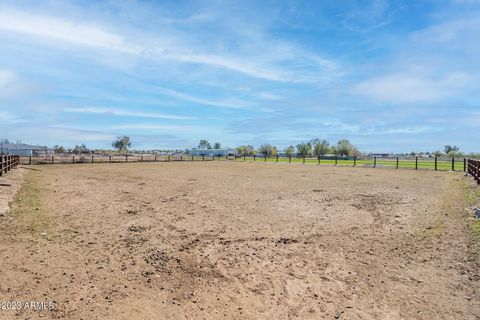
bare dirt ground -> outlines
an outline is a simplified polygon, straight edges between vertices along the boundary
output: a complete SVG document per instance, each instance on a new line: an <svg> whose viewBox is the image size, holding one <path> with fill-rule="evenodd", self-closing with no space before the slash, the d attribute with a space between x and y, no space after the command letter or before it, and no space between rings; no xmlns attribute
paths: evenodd
<svg viewBox="0 0 480 320"><path fill-rule="evenodd" d="M13 201L15 196L21 185L21 184L25 170L24 168L18 168L12 171L7 174L0 176L0 217L5 215L9 210L10 203Z"/></svg>
<svg viewBox="0 0 480 320"><path fill-rule="evenodd" d="M0 219L0 301L54 301L54 310L0 310L0 319L35 319L39 318L84 319L480 319L479 258L471 249L471 233L466 224L467 218L464 196L468 179L457 173L355 168L342 168L276 164L251 164L218 162L198 163L175 163L100 164L36 166L26 172L24 183L10 212Z"/></svg>

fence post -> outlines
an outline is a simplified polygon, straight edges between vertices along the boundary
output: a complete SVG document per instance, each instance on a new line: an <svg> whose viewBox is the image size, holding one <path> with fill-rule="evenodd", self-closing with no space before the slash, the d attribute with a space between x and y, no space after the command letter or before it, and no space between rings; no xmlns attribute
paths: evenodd
<svg viewBox="0 0 480 320"><path fill-rule="evenodd" d="M141 159L140 161L143 162L143 156L142 154Z"/></svg>
<svg viewBox="0 0 480 320"><path fill-rule="evenodd" d="M202 161L206 160L205 159L203 154L202 157Z"/></svg>
<svg viewBox="0 0 480 320"><path fill-rule="evenodd" d="M3 156L4 158L3 154L0 154L0 176L4 175L3 174Z"/></svg>
<svg viewBox="0 0 480 320"><path fill-rule="evenodd" d="M437 171L437 156L435 156L435 171Z"/></svg>
<svg viewBox="0 0 480 320"><path fill-rule="evenodd" d="M477 184L480 184L480 177L479 173L480 165L480 160L477 160L476 163L476 176Z"/></svg>
<svg viewBox="0 0 480 320"><path fill-rule="evenodd" d="M192 154L191 159L192 163L194 160L194 156Z"/></svg>
<svg viewBox="0 0 480 320"><path fill-rule="evenodd" d="M320 165L320 155L318 155L318 165Z"/></svg>
<svg viewBox="0 0 480 320"><path fill-rule="evenodd" d="M92 155L91 159L91 163L94 163L94 155Z"/></svg>
<svg viewBox="0 0 480 320"><path fill-rule="evenodd" d="M452 171L455 171L455 159L456 158L452 157Z"/></svg>
<svg viewBox="0 0 480 320"><path fill-rule="evenodd" d="M54 156L52 156L51 159L51 164L54 164Z"/></svg>
<svg viewBox="0 0 480 320"><path fill-rule="evenodd" d="M303 155L303 164L305 164L305 155Z"/></svg>
<svg viewBox="0 0 480 320"><path fill-rule="evenodd" d="M109 155L109 160L110 164L112 161L112 157L113 156Z"/></svg>
<svg viewBox="0 0 480 320"><path fill-rule="evenodd" d="M466 172L466 166L467 160L468 159L464 158L463 171Z"/></svg>
<svg viewBox="0 0 480 320"><path fill-rule="evenodd" d="M400 168L399 167L399 157L396 157L396 169Z"/></svg>
<svg viewBox="0 0 480 320"><path fill-rule="evenodd" d="M278 153L276 156L276 161L278 164L279 158Z"/></svg>
<svg viewBox="0 0 480 320"><path fill-rule="evenodd" d="M125 162L128 162L128 155L125 155Z"/></svg>
<svg viewBox="0 0 480 320"><path fill-rule="evenodd" d="M415 170L418 170L418 156L416 156L415 161Z"/></svg>
<svg viewBox="0 0 480 320"><path fill-rule="evenodd" d="M75 157L73 154L72 159L72 164L76 163L75 162Z"/></svg>
<svg viewBox="0 0 480 320"><path fill-rule="evenodd" d="M256 160L256 156L255 153L253 157L255 163Z"/></svg>
<svg viewBox="0 0 480 320"><path fill-rule="evenodd" d="M354 156L354 161L353 165L355 168L356 164L356 156Z"/></svg>
<svg viewBox="0 0 480 320"><path fill-rule="evenodd" d="M265 154L264 158L264 162L268 161L267 160L267 155Z"/></svg>
<svg viewBox="0 0 480 320"><path fill-rule="evenodd" d="M374 164L373 166L375 169L376 165L376 156L374 156Z"/></svg>
<svg viewBox="0 0 480 320"><path fill-rule="evenodd" d="M32 156L29 156L29 165L33 164L32 163Z"/></svg>
<svg viewBox="0 0 480 320"><path fill-rule="evenodd" d="M336 155L335 158L335 166L337 166L338 160L338 155Z"/></svg>
<svg viewBox="0 0 480 320"><path fill-rule="evenodd" d="M291 154L289 157L289 163L291 163Z"/></svg>

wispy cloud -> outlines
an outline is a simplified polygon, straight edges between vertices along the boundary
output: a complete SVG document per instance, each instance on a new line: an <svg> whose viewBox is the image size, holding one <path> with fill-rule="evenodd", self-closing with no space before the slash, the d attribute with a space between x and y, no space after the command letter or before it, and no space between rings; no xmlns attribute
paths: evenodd
<svg viewBox="0 0 480 320"><path fill-rule="evenodd" d="M331 139L349 138L367 150L387 148L402 151L447 142L457 144L464 150L479 148L477 142L480 71L480 3L473 0L417 3L378 0L366 3L337 1L329 3L318 1L305 6L290 1L225 3L221 1L183 2L172 5L165 2L116 1L80 3L76 1L46 2L4 0L0 6L0 119L2 129L11 133L10 139L30 139L31 143L48 144L88 142L93 147L109 147L112 137L123 133L141 141L142 146L189 147L201 138L218 140L224 145L270 142L283 146L316 137Z"/></svg>
<svg viewBox="0 0 480 320"><path fill-rule="evenodd" d="M238 99L232 98L227 99L223 100L218 100L201 98L172 89L156 87L156 91L157 91L163 94L180 99L186 101L202 105L215 106L215 107L237 109L250 108L252 105L244 101Z"/></svg>
<svg viewBox="0 0 480 320"><path fill-rule="evenodd" d="M163 34L160 39L156 36L139 40L108 30L106 26L94 22L74 20L70 20L53 16L34 14L28 12L0 7L0 30L26 34L34 37L38 37L48 40L52 40L51 44L58 45L58 41L71 44L93 48L106 49L145 58L183 63L197 64L220 68L257 78L274 81L296 82L307 81L317 81L313 76L305 77L284 68L273 67L266 63L264 58L259 59L258 55L242 56L231 54L204 53L204 49L195 44L188 44L177 41L174 37ZM331 70L333 62L309 53L303 53L299 51L296 55L297 59L306 59L323 68L325 72ZM269 57L279 62L288 57L276 56Z"/></svg>
<svg viewBox="0 0 480 320"><path fill-rule="evenodd" d="M398 104L399 103L427 102L436 101L444 98L453 97L472 79L468 74L459 73L449 74L440 79L432 76L428 77L424 75L412 73L401 73L399 74L391 74L384 76L366 80L358 84L353 88L353 92L362 95L381 101Z"/></svg>
<svg viewBox="0 0 480 320"><path fill-rule="evenodd" d="M144 112L132 111L124 110L116 108L92 107L82 107L78 108L67 108L62 110L65 112L75 113L98 114L110 115L119 116L130 117L153 118L161 119L180 120L189 120L196 119L195 117L187 116L183 116L167 114L150 112Z"/></svg>
<svg viewBox="0 0 480 320"><path fill-rule="evenodd" d="M127 46L123 38L116 34L108 31L102 26L87 23L80 21L71 21L64 19L54 17L38 15L16 10L0 8L0 30L27 34L33 36L37 36L59 41L67 42L85 46L103 48L121 51L127 53L138 53L139 51Z"/></svg>
<svg viewBox="0 0 480 320"><path fill-rule="evenodd" d="M0 89L4 88L5 87L9 84L13 82L15 78L15 73L9 70L0 70Z"/></svg>

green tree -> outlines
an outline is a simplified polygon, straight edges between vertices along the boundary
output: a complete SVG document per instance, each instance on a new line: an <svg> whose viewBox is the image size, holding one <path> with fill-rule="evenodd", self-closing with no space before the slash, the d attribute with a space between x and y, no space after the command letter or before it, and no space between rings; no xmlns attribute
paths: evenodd
<svg viewBox="0 0 480 320"><path fill-rule="evenodd" d="M64 147L63 146L55 145L53 148L55 153L65 153L66 151Z"/></svg>
<svg viewBox="0 0 480 320"><path fill-rule="evenodd" d="M132 144L130 140L130 137L126 136L118 136L114 142L112 142L112 147L113 147L119 151L119 152L128 151L128 148L130 148Z"/></svg>
<svg viewBox="0 0 480 320"><path fill-rule="evenodd" d="M237 152L238 155L243 156L250 156L254 154L254 147L251 145L243 145L236 148Z"/></svg>
<svg viewBox="0 0 480 320"><path fill-rule="evenodd" d="M453 151L458 153L459 149L457 146L453 145L454 146L450 145L446 145L445 144L444 149L445 154L448 154Z"/></svg>
<svg viewBox="0 0 480 320"><path fill-rule="evenodd" d="M198 149L212 149L211 145L210 144L207 140L203 139L204 140L200 140L198 147Z"/></svg>
<svg viewBox="0 0 480 320"><path fill-rule="evenodd" d="M327 140L323 140L315 139L315 141L313 149L314 153L317 157L325 154L328 153L329 149L329 143Z"/></svg>
<svg viewBox="0 0 480 320"><path fill-rule="evenodd" d="M72 150L73 153L76 154L84 153L88 153L91 151L85 146L87 145L84 144L80 145L76 145Z"/></svg>
<svg viewBox="0 0 480 320"><path fill-rule="evenodd" d="M216 149L221 149L221 143L219 142L215 142L213 148Z"/></svg>
<svg viewBox="0 0 480 320"><path fill-rule="evenodd" d="M310 142L304 143L305 142L300 142L302 143L297 144L296 149L297 147L297 153L302 156L308 156L312 154L312 146Z"/></svg>
<svg viewBox="0 0 480 320"><path fill-rule="evenodd" d="M357 157L361 155L361 152L356 148L358 147L353 146L350 152L350 156Z"/></svg>
<svg viewBox="0 0 480 320"><path fill-rule="evenodd" d="M434 151L432 154L436 157L441 157L443 155L441 151L437 150L438 151Z"/></svg>
<svg viewBox="0 0 480 320"><path fill-rule="evenodd" d="M269 144L264 144L260 146L259 151L262 154L269 157L276 156L277 152L277 148L276 147Z"/></svg>
<svg viewBox="0 0 480 320"><path fill-rule="evenodd" d="M444 150L445 154L450 157L453 157L460 156L459 148L457 146L453 145L445 145Z"/></svg>
<svg viewBox="0 0 480 320"><path fill-rule="evenodd" d="M353 146L348 139L342 139L337 142L337 153L341 156L349 156L353 148Z"/></svg>
<svg viewBox="0 0 480 320"><path fill-rule="evenodd" d="M291 157L295 151L295 148L292 146L287 147L285 150L284 150L287 157Z"/></svg>

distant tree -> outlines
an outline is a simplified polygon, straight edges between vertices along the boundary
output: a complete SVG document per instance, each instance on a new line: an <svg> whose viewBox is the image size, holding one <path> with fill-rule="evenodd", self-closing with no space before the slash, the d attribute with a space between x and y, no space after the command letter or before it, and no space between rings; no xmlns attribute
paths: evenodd
<svg viewBox="0 0 480 320"><path fill-rule="evenodd" d="M351 150L350 149L350 154L348 155L355 157L357 157L361 155L361 152L356 148L358 147L353 146Z"/></svg>
<svg viewBox="0 0 480 320"><path fill-rule="evenodd" d="M254 154L254 147L251 145L243 145L236 148L237 152L238 155L243 156L250 156Z"/></svg>
<svg viewBox="0 0 480 320"><path fill-rule="evenodd" d="M321 156L329 152L329 143L327 140L323 140L315 139L315 140L311 142L314 142L313 146L313 151L316 156Z"/></svg>
<svg viewBox="0 0 480 320"><path fill-rule="evenodd" d="M416 156L416 152L413 151L408 154L413 157L414 156Z"/></svg>
<svg viewBox="0 0 480 320"><path fill-rule="evenodd" d="M352 145L348 139L342 139L337 142L337 151L340 156L349 156L354 146Z"/></svg>
<svg viewBox="0 0 480 320"><path fill-rule="evenodd" d="M448 154L452 152L452 151L454 152L458 152L459 150L459 148L458 147L454 145L455 146L449 145L445 145L444 150L445 154Z"/></svg>
<svg viewBox="0 0 480 320"><path fill-rule="evenodd" d="M127 151L129 147L131 147L132 144L129 137L127 136L118 136L114 142L113 141L112 146L120 152Z"/></svg>
<svg viewBox="0 0 480 320"><path fill-rule="evenodd" d="M438 151L434 151L432 154L436 157L441 157L443 155L441 151L437 150Z"/></svg>
<svg viewBox="0 0 480 320"><path fill-rule="evenodd" d="M0 144L10 144L9 140L5 138L6 139L0 139Z"/></svg>
<svg viewBox="0 0 480 320"><path fill-rule="evenodd" d="M291 157L295 151L295 148L292 146L287 147L285 150L284 150L287 157Z"/></svg>
<svg viewBox="0 0 480 320"><path fill-rule="evenodd" d="M55 145L53 148L55 153L65 153L66 151L64 147L63 146Z"/></svg>
<svg viewBox="0 0 480 320"><path fill-rule="evenodd" d="M312 154L312 146L310 142L304 143L305 142L300 142L302 143L297 144L296 149L297 147L297 153L302 156L308 156Z"/></svg>
<svg viewBox="0 0 480 320"><path fill-rule="evenodd" d="M204 140L200 140L198 147L198 149L212 149L211 145L210 144L207 140L203 139Z"/></svg>
<svg viewBox="0 0 480 320"><path fill-rule="evenodd" d="M264 144L260 146L259 151L262 154L269 157L276 156L277 152L277 148L276 147L269 144Z"/></svg>
<svg viewBox="0 0 480 320"><path fill-rule="evenodd" d="M340 154L339 153L338 150L336 146L331 146L330 149L330 153L336 155Z"/></svg>
<svg viewBox="0 0 480 320"><path fill-rule="evenodd" d="M221 145L220 142L215 142L213 148L216 149L221 149Z"/></svg>
<svg viewBox="0 0 480 320"><path fill-rule="evenodd" d="M87 153L91 151L85 146L87 145L83 144L81 145L76 145L72 150L73 153L78 154L83 153Z"/></svg>

